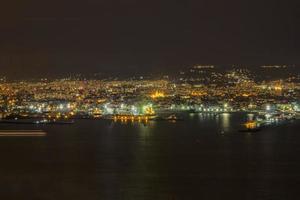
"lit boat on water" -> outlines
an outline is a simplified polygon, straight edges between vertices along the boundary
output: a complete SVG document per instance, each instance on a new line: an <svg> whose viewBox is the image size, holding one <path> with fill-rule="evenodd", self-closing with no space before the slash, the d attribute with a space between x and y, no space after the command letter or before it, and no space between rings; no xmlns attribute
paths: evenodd
<svg viewBox="0 0 300 200"><path fill-rule="evenodd" d="M125 121L123 122L130 121L139 121L137 122L143 121L147 121L152 119L155 118L155 115L106 115L108 116L104 116L103 119L107 119L115 121L122 121L120 122Z"/></svg>
<svg viewBox="0 0 300 200"><path fill-rule="evenodd" d="M243 124L243 129L238 130L241 132L257 132L261 130L261 128L260 123L259 123L256 121L249 121Z"/></svg>
<svg viewBox="0 0 300 200"><path fill-rule="evenodd" d="M183 118L176 116L178 115L173 114L165 118L166 120L171 121L182 121L183 119Z"/></svg>
<svg viewBox="0 0 300 200"><path fill-rule="evenodd" d="M183 118L176 115L176 114L172 114L166 117L160 117L162 116L154 118L153 120L158 121L173 121L171 122L177 121L181 121L185 120Z"/></svg>

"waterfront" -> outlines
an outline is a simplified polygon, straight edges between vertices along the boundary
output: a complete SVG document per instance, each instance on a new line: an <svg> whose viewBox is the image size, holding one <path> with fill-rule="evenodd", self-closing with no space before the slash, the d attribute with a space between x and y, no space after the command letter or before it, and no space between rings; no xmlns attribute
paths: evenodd
<svg viewBox="0 0 300 200"><path fill-rule="evenodd" d="M0 124L0 130L17 129L24 130L41 129L48 133L46 137L0 137L0 154L1 158L0 173L0 195L1 199L119 199L239 199L297 199L298 185L300 181L300 136L298 132L300 125L299 121L291 122L270 126L257 133L242 133L238 132L239 125L247 120L246 114L239 113L231 114L190 114L184 117L189 119L180 122L152 121L147 125L140 123L124 123L107 120L77 120L75 124L69 125L29 125Z"/></svg>

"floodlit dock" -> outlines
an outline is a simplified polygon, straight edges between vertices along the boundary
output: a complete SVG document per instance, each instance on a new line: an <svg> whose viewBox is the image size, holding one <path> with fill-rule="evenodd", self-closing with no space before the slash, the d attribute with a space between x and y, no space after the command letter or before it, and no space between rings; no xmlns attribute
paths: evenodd
<svg viewBox="0 0 300 200"><path fill-rule="evenodd" d="M40 137L45 136L48 134L45 131L41 130L0 130L0 137Z"/></svg>

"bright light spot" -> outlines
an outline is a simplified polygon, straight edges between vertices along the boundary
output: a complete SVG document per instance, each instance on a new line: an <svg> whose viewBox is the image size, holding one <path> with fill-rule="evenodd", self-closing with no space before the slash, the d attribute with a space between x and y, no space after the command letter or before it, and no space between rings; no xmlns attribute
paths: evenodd
<svg viewBox="0 0 300 200"><path fill-rule="evenodd" d="M150 97L154 99L159 98L164 98L165 96L166 95L162 92L156 91L156 92L150 95Z"/></svg>

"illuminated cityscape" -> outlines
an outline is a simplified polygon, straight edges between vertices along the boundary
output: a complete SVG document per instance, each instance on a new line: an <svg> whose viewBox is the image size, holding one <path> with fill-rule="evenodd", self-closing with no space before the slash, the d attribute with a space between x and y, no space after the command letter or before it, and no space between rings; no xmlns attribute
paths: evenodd
<svg viewBox="0 0 300 200"><path fill-rule="evenodd" d="M197 65L186 71L181 71L178 75L171 79L167 75L160 79L144 79L144 78L121 80L66 79L50 80L44 79L36 81L14 81L10 82L3 79L0 86L0 104L1 112L2 122L8 122L8 118L17 122L25 118L36 118L35 123L85 118L135 120L145 119L150 120L163 115L183 112L198 113L248 112L270 114L283 118L298 118L300 109L299 103L300 87L299 75L289 76L274 80L263 80L257 81L256 75L248 70L236 68L228 70L219 71L213 66L203 66ZM280 66L274 66L276 70Z"/></svg>
<svg viewBox="0 0 300 200"><path fill-rule="evenodd" d="M11 0L1 1L0 14L0 200L296 200L300 199L299 185L300 175L300 0L250 0L86 0L82 1L58 0Z"/></svg>

